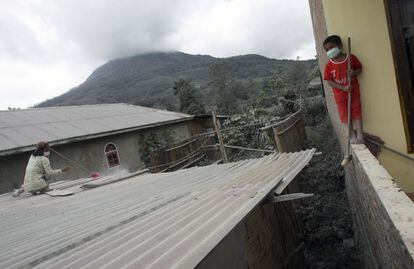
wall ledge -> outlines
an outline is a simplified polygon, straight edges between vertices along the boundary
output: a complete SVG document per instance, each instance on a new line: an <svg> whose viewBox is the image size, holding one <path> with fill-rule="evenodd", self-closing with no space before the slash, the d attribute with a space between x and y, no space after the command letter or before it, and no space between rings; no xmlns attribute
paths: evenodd
<svg viewBox="0 0 414 269"><path fill-rule="evenodd" d="M394 180L386 170L364 145L358 145L351 145L351 149L353 157L353 162L354 167L357 166L358 170L363 172L374 188L384 208L394 225L411 256L414 258L414 204L410 199L394 181Z"/></svg>

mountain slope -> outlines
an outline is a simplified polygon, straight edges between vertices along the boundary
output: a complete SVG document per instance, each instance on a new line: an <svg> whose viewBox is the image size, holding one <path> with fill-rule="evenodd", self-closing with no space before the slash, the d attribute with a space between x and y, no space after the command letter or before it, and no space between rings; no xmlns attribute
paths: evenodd
<svg viewBox="0 0 414 269"><path fill-rule="evenodd" d="M179 78L189 78L203 89L207 86L210 65L225 60L231 68L235 80L246 81L250 79L260 80L270 76L275 71L284 72L296 65L304 65L308 68L315 65L315 61L276 60L257 55L249 55L239 56L222 59L204 55L192 55L179 52L171 53L150 53L111 61L99 67L80 85L59 96L41 103L37 107L85 104L108 103L129 103L153 107L172 107L175 102L172 89L173 83Z"/></svg>

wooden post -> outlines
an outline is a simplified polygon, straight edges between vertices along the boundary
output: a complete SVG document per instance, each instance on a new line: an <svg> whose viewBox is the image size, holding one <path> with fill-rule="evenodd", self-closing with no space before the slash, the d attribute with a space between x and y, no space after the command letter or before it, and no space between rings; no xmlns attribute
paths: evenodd
<svg viewBox="0 0 414 269"><path fill-rule="evenodd" d="M214 128L218 138L220 150L221 155L223 162L223 163L227 163L227 157L224 145L221 134L220 129L220 124L217 120L215 111L212 111L213 121Z"/></svg>
<svg viewBox="0 0 414 269"><path fill-rule="evenodd" d="M272 125L277 149L279 153L286 152L295 152L301 150L306 137L306 133L305 129L303 113L301 109L282 121Z"/></svg>

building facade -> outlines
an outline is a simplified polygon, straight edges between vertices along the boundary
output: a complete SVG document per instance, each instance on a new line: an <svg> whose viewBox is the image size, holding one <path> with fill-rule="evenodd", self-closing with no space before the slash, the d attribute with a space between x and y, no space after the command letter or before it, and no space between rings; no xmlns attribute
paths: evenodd
<svg viewBox="0 0 414 269"><path fill-rule="evenodd" d="M52 168L57 169L69 164L73 168L70 172L52 177L53 181L66 180L89 177L92 172L98 172L104 175L116 173L132 172L145 167L145 156L148 152L149 137L159 139L159 143L172 144L190 138L198 132L202 132L208 124L205 118L201 121L190 115L146 108L123 104L83 106L11 111L0 111L1 118L5 119L0 130L0 136L3 143L0 153L0 192L6 192L18 187L22 184L27 163L35 144L40 140L48 141L53 149L76 163L72 163L63 157L52 151L50 157ZM22 133L26 128L31 128L27 133ZM100 123L104 125L98 128L94 126ZM57 126L62 129L57 130Z"/></svg>

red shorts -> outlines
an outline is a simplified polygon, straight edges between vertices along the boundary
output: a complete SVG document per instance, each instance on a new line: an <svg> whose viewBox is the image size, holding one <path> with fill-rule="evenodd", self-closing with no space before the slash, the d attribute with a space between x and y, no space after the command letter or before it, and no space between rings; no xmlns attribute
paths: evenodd
<svg viewBox="0 0 414 269"><path fill-rule="evenodd" d="M351 119L355 120L359 120L362 118L361 107L360 97L357 95L356 97L352 96L351 109ZM347 123L348 119L347 114L348 106L347 99L346 100L339 102L337 102L337 104L340 120L343 123Z"/></svg>

